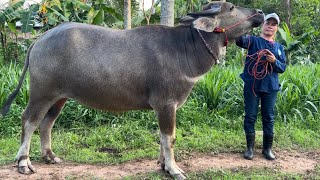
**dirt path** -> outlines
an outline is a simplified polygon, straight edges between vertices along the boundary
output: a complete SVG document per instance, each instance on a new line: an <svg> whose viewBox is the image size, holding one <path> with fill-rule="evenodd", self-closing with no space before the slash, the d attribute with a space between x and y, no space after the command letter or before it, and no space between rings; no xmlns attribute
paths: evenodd
<svg viewBox="0 0 320 180"><path fill-rule="evenodd" d="M188 159L184 159L177 164L188 173L193 171L204 170L212 168L217 169L225 169L248 168L253 167L258 168L262 168L264 167L279 170L285 172L306 174L314 171L315 167L320 165L320 151L314 152L307 152L303 153L299 152L276 151L276 154L279 158L274 161L266 161L257 151L254 160L250 161L243 159L241 153L230 153L208 154L191 154ZM92 179L93 177L103 179L118 179L125 176L142 175L148 172L160 171L160 166L156 165L156 160L138 160L115 166L103 166L95 165L79 164L68 162L64 162L61 164L48 165L43 163L34 163L34 165L37 169L37 173L30 175L23 175L19 174L13 165L2 166L0 170L0 179L47 179L65 179L66 177L80 179Z"/></svg>

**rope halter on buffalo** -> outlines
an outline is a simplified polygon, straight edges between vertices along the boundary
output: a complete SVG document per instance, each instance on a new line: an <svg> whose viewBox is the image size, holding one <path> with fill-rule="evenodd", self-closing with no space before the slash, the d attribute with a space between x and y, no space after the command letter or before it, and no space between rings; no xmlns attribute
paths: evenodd
<svg viewBox="0 0 320 180"><path fill-rule="evenodd" d="M228 30L237 26L249 19L257 15L259 15L259 13L255 13L257 14L254 14L238 22L237 23L226 28L216 27L214 28L213 32L218 33L224 33L225 35L225 41L224 46L227 46L228 44L228 40L229 42L228 37L226 31L228 31ZM214 55L212 48L205 40L199 29L197 29L198 32L202 40L206 46L209 52L213 57L215 59L217 59L216 55Z"/></svg>

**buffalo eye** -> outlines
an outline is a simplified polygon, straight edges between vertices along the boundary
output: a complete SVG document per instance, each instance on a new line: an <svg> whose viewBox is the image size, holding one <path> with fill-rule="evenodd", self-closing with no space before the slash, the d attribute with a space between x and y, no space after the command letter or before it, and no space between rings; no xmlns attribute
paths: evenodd
<svg viewBox="0 0 320 180"><path fill-rule="evenodd" d="M234 10L235 6L231 6L230 9L230 11Z"/></svg>

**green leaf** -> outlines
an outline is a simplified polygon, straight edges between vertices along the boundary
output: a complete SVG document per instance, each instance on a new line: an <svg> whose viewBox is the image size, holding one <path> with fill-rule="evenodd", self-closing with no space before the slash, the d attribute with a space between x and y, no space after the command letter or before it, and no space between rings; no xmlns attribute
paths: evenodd
<svg viewBox="0 0 320 180"><path fill-rule="evenodd" d="M304 118L302 112L301 114L301 110L300 112L297 108L293 108L293 112L294 110L300 117L303 122L304 120Z"/></svg>
<svg viewBox="0 0 320 180"><path fill-rule="evenodd" d="M306 103L310 105L312 107L314 107L312 108L316 111L314 112L318 112L318 109L315 104L310 101L306 101Z"/></svg>
<svg viewBox="0 0 320 180"><path fill-rule="evenodd" d="M290 40L288 40L286 32L281 28L279 26L278 31L279 33L281 38L286 44L287 47L288 45L288 41Z"/></svg>
<svg viewBox="0 0 320 180"><path fill-rule="evenodd" d="M23 33L27 33L32 32L34 24L35 24L34 20L34 16L33 15L35 11L39 9L39 6L38 5L34 5L30 7L28 11L24 11L21 15L21 20L20 20L22 24L21 29L21 30Z"/></svg>
<svg viewBox="0 0 320 180"><path fill-rule="evenodd" d="M68 18L67 18L59 12L56 10L50 7L47 7L48 11L53 13L63 20L64 21L68 22L69 21Z"/></svg>
<svg viewBox="0 0 320 180"><path fill-rule="evenodd" d="M17 11L18 9L22 7L25 1L26 0L22 0L20 1L19 1L9 6L5 9L4 9L2 13L0 13L0 17L1 23L9 22L19 17L20 14Z"/></svg>
<svg viewBox="0 0 320 180"><path fill-rule="evenodd" d="M12 32L15 34L17 33L16 26L16 22L9 22L11 23L7 23L9 28L11 31Z"/></svg>
<svg viewBox="0 0 320 180"><path fill-rule="evenodd" d="M287 48L288 52L289 51L297 50L298 49L300 44L301 44L301 41L295 40L295 41L290 43Z"/></svg>
<svg viewBox="0 0 320 180"><path fill-rule="evenodd" d="M91 8L87 15L87 22L88 24L92 24L93 20L97 14L99 12L96 11L92 8Z"/></svg>
<svg viewBox="0 0 320 180"><path fill-rule="evenodd" d="M94 18L93 20L93 24L98 25L102 25L104 22L104 11L103 10L99 10L97 14Z"/></svg>
<svg viewBox="0 0 320 180"><path fill-rule="evenodd" d="M283 26L283 28L286 33L288 37L291 37L291 34L288 26L284 21Z"/></svg>
<svg viewBox="0 0 320 180"><path fill-rule="evenodd" d="M117 13L115 9L111 7L104 5L102 7L103 10L117 19L121 21L123 21L123 16Z"/></svg>
<svg viewBox="0 0 320 180"><path fill-rule="evenodd" d="M83 10L88 11L92 10L91 9L91 7L84 3L80 1L74 1L73 4L77 7L78 7Z"/></svg>

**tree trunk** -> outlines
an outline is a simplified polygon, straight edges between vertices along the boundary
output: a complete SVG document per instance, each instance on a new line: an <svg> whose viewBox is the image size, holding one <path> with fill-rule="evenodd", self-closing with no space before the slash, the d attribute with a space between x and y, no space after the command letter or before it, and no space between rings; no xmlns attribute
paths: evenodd
<svg viewBox="0 0 320 180"><path fill-rule="evenodd" d="M291 17L291 13L290 0L284 0L285 7L286 11L286 24L288 25L289 29L291 29L291 25L290 21Z"/></svg>
<svg viewBox="0 0 320 180"><path fill-rule="evenodd" d="M17 63L19 59L18 47L19 49L18 42L18 34L17 33L13 34L15 35L15 48L14 57L16 60Z"/></svg>
<svg viewBox="0 0 320 180"><path fill-rule="evenodd" d="M131 29L131 0L124 0L124 28L127 29Z"/></svg>
<svg viewBox="0 0 320 180"><path fill-rule="evenodd" d="M151 24L150 23L150 19L152 14L154 14L153 9L154 11L154 4L155 6L154 0L152 0L152 2L151 6L149 10L145 10L144 6L144 2L146 1L142 0L142 6L143 14L147 22L147 25Z"/></svg>
<svg viewBox="0 0 320 180"><path fill-rule="evenodd" d="M172 26L170 27L174 26L174 0L161 0L161 10L160 23L161 25Z"/></svg>
<svg viewBox="0 0 320 180"><path fill-rule="evenodd" d="M6 53L7 55L6 48L7 50L6 43L6 33L4 32L0 32L1 40L2 51L3 57L3 62L7 61L7 58Z"/></svg>

